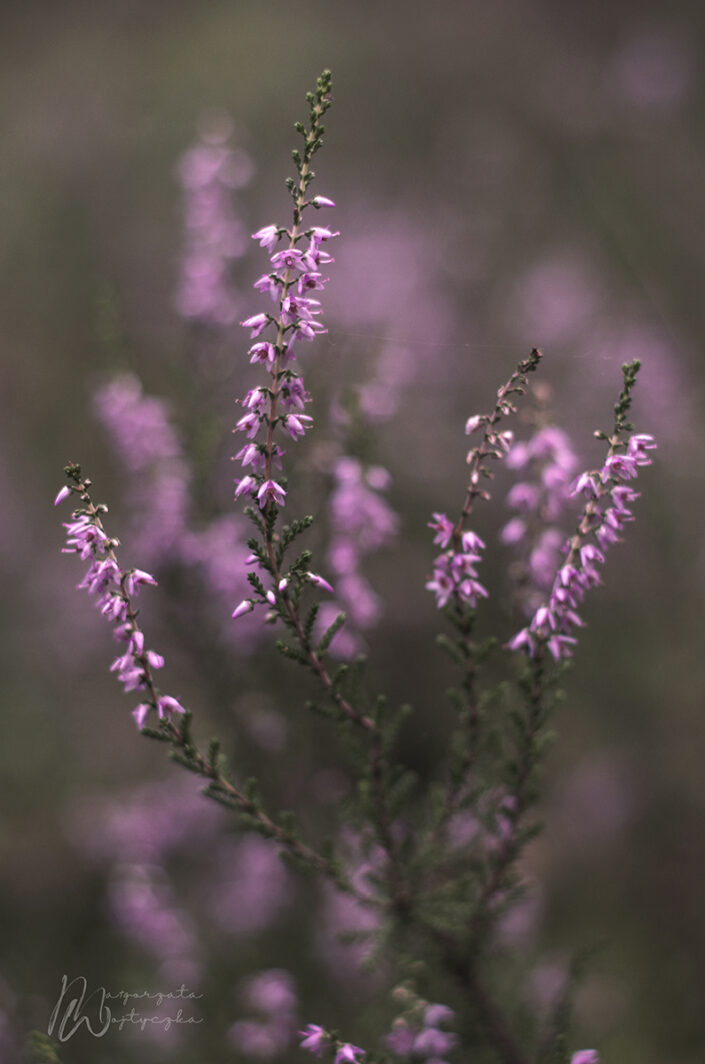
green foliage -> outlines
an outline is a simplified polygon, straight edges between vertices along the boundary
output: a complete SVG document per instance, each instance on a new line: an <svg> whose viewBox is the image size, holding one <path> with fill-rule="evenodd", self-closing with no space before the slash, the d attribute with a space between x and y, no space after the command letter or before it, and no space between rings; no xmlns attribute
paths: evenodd
<svg viewBox="0 0 705 1064"><path fill-rule="evenodd" d="M59 1045L52 1039L44 1033L37 1031L32 1031L29 1036L28 1051L28 1064L63 1064L62 1060L59 1054Z"/></svg>
<svg viewBox="0 0 705 1064"><path fill-rule="evenodd" d="M344 626L346 619L346 613L340 612L331 624L326 630L316 648L316 654L320 656L324 655L327 651L332 641L337 633Z"/></svg>

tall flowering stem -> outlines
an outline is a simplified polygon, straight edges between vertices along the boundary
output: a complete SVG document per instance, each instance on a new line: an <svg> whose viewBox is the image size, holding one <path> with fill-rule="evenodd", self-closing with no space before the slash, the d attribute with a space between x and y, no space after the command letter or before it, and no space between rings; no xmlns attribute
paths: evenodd
<svg viewBox="0 0 705 1064"><path fill-rule="evenodd" d="M274 338L259 340L249 348L250 362L263 364L270 376L269 386L251 389L242 401L247 411L236 426L249 440L235 457L248 472L236 481L235 497L249 496L259 504L246 510L263 538L250 541L253 570L249 576L254 595L240 602L232 613L235 620L261 605L269 611L269 620L279 618L293 633L299 647L292 648L282 644L280 648L309 665L344 716L365 730L375 730L372 719L358 711L337 689L323 662L324 654L345 617L337 618L315 649L311 638L316 614L303 621L299 610L302 591L306 585L333 591L325 579L309 571L310 553L304 552L283 572L284 554L294 539L310 525L311 518L293 522L279 533L277 529L278 510L285 504L287 492L284 484L272 479L284 453L275 437L280 429L296 442L310 428L313 418L302 413L309 398L302 378L294 367L297 341L312 340L325 329L317 317L320 313L319 301L304 293L326 286L319 267L334 261L321 245L338 234L322 227L302 228L305 209L334 206L327 197L308 198L308 187L315 176L310 163L322 144L324 129L321 119L330 106L331 73L325 70L318 80L315 92L306 94L310 109L308 129L301 123L295 124L304 141L303 150L292 152L299 178L286 180L293 202L293 215L290 229L273 224L260 229L253 237L270 252L271 271L256 281L254 287L277 303L277 314L259 313L241 323L251 331L251 339L257 339L268 329L275 331ZM285 249L276 250L283 237L287 237ZM296 246L307 239L306 248ZM262 578L270 577L266 588Z"/></svg>
<svg viewBox="0 0 705 1064"><path fill-rule="evenodd" d="M504 827L500 844L490 855L484 880L469 926L470 941L482 936L491 925L496 901L513 882L513 867L524 846L538 829L524 824L525 816L538 797L536 777L547 745L546 726L552 707L552 693L558 677L546 668L552 656L558 664L571 657L577 638L569 633L584 623L576 612L587 590L602 582L596 566L604 561L603 549L619 540L619 533L633 517L627 506L639 496L625 481L635 479L640 467L652 464L648 452L657 446L651 435L634 433L627 417L640 364L636 361L623 366L623 387L616 404L613 432L595 434L609 445L602 468L581 474L573 486L573 494L583 494L586 501L575 532L568 540L563 551L566 558L556 574L548 601L537 609L529 625L511 639L507 648L524 652L529 660L519 680L526 711L512 714L516 747L506 766L504 785L507 791L503 813Z"/></svg>
<svg viewBox="0 0 705 1064"><path fill-rule="evenodd" d="M211 740L207 752L202 752L194 743L191 732L191 715L177 698L161 693L155 679L155 671L164 667L164 658L152 650L145 649L145 636L140 626L135 599L141 587L158 583L152 575L140 569L122 569L117 556L118 540L108 535L103 522L108 506L93 501L90 480L82 475L80 465L70 464L64 468L68 482L59 492L55 501L56 506L69 498L77 499L80 504L66 524L67 541L62 552L77 554L90 564L79 587L92 595L100 612L113 626L114 638L124 645L124 652L114 660L111 668L127 692L139 691L141 701L132 714L143 735L170 745L172 759L208 782L203 791L207 797L236 812L244 825L273 840L295 863L331 878L339 888L369 906L370 898L356 890L334 858L319 854L300 840L296 826L288 814L279 822L264 810L254 780L240 787L232 780L218 740ZM156 715L155 727L146 723Z"/></svg>
<svg viewBox="0 0 705 1064"><path fill-rule="evenodd" d="M584 472L577 478L571 493L585 499L577 529L564 546L565 560L556 574L548 600L536 610L528 627L523 628L509 643L509 649L522 650L538 662L547 649L556 661L571 657L576 638L569 633L584 624L577 611L588 589L603 583L597 566L605 562L605 550L619 540L625 525L634 519L628 506L639 497L629 482L637 478L640 468L652 464L649 452L657 446L652 436L644 434L632 434L633 426L626 420L640 363L636 360L623 367L624 384L615 408L615 421L612 433L596 432L597 437L609 443L602 469Z"/></svg>
<svg viewBox="0 0 705 1064"><path fill-rule="evenodd" d="M309 668L320 683L336 719L351 723L363 740L361 797L387 857L387 880L393 904L400 913L408 905L408 886L402 868L388 794L398 775L388 762L397 722L382 717L387 704L381 696L371 705L360 683L360 669L348 671L344 665L332 672L327 663L329 644L346 620L340 612L316 643L313 634L320 604L314 603L304 617L301 602L308 589L335 591L323 577L310 571L310 552L304 551L291 563L284 565L287 550L313 519L296 520L278 530L278 516L287 499L286 481L274 479L284 453L277 439L282 432L296 442L311 428L313 418L302 413L309 398L299 371L294 368L298 346L326 331L319 319L320 303L307 293L326 287L320 268L334 261L322 245L340 234L319 226L304 227L305 211L335 206L328 197L308 195L314 175L310 163L323 142L324 128L321 121L330 106L331 73L324 70L313 93L308 93L309 124L297 123L296 128L303 139L303 148L292 153L298 177L286 180L293 202L291 228L270 224L253 235L270 254L271 270L255 281L255 289L268 294L277 307L275 314L261 312L241 322L256 342L249 348L250 362L263 364L269 376L269 386L253 388L242 401L247 411L234 430L245 432L249 442L234 456L248 472L236 481L235 497L248 496L258 504L246 510L261 536L249 540L252 595L238 604L232 614L236 619L261 606L267 610L267 620L281 622L293 638L278 643L279 650L286 656ZM313 707L330 717L329 705Z"/></svg>
<svg viewBox="0 0 705 1064"><path fill-rule="evenodd" d="M535 371L540 362L541 352L532 348L528 358L522 361L508 380L498 391L494 409L488 414L471 416L466 423L466 434L482 433L480 442L468 452L469 481L461 513L454 524L444 513L435 513L429 525L436 533L433 541L445 549L435 560L433 577L425 586L434 592L438 606L442 609L455 631L455 637L439 636L439 642L462 668L461 688L453 694L458 707L459 728L452 742L454 761L444 800L440 806L441 821L434 829L446 824L457 808L475 758L480 718L480 708L476 690L478 659L487 649L477 647L473 639L477 606L480 600L489 596L486 588L479 582L477 570L485 544L475 532L466 529L466 525L477 499L490 500L490 495L484 484L494 477L487 461L501 459L509 452L514 438L511 431L499 431L499 422L516 411L515 398L524 395L528 386L527 375Z"/></svg>

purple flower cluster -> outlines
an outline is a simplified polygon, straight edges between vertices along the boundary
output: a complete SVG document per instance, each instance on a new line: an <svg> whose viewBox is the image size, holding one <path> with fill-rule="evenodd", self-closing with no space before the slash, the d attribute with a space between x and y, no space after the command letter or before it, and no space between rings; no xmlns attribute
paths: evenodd
<svg viewBox="0 0 705 1064"><path fill-rule="evenodd" d="M340 609L346 613L349 622L337 635L332 644L333 651L338 657L351 658L362 649L362 642L354 629L363 630L373 626L378 621L381 611L379 599L360 570L363 557L385 546L395 537L398 529L398 517L381 494L388 488L390 477L386 470L379 466L364 467L356 458L345 456L337 460L334 469L335 486L330 499L329 510L332 533L328 551L328 562L335 577L337 602L324 604L319 614L320 627L324 631L334 620Z"/></svg>
<svg viewBox="0 0 705 1064"><path fill-rule="evenodd" d="M246 247L245 231L233 208L232 191L248 183L253 171L252 161L244 151L232 148L229 143L232 127L228 119L222 117L206 124L198 142L185 153L178 166L178 176L182 187L185 217L184 247L175 302L177 312L187 320L218 328L234 324L239 310L239 301L229 281L228 272L230 263L244 254Z"/></svg>
<svg viewBox="0 0 705 1064"><path fill-rule="evenodd" d="M276 439L277 434L299 441L312 425L313 418L303 412L309 399L303 380L295 363L297 350L301 340L311 341L326 330L320 320L320 301L308 293L323 290L328 279L323 277L320 269L334 261L323 245L340 233L316 225L304 230L301 220L306 207L333 207L333 201L321 196L305 199L305 189L313 176L299 158L300 176L291 230L272 224L252 235L269 252L271 270L260 277L254 286L258 291L268 294L277 307L275 313L261 312L240 323L250 330L250 338L257 341L249 348L250 362L264 367L270 378L268 387L259 386L249 390L242 402L245 411L234 431L244 433L247 441L234 457L242 464L245 475L235 480L235 499L242 495L255 500L261 510L270 513L272 507L284 507L287 489L274 476L275 468L281 469L281 459L285 452ZM287 577L276 577L275 587L260 593L260 600L274 606L290 581ZM245 598L232 613L234 619L254 610L256 600ZM307 572L304 577L318 587L334 590L322 577ZM249 564L262 567L262 560L255 552L248 560ZM278 248L283 237L287 237L286 246Z"/></svg>
<svg viewBox="0 0 705 1064"><path fill-rule="evenodd" d="M457 1036L453 1033L443 1029L443 1026L452 1023L455 1017L452 1010L441 1004L428 1004L424 1010L420 1022L415 1018L400 1018L394 1022L392 1031L385 1037L385 1043L395 1056L405 1061L429 1061L433 1064L444 1064L444 1059L458 1044Z"/></svg>
<svg viewBox="0 0 705 1064"><path fill-rule="evenodd" d="M541 427L528 442L515 442L506 457L506 464L510 469L523 472L523 479L512 487L506 501L516 514L503 528L500 538L504 543L514 545L519 553L519 562L515 569L522 605L527 614L532 615L551 586L560 557L560 549L565 539L559 524L570 495L570 484L575 472L577 460L566 433L555 427Z"/></svg>
<svg viewBox="0 0 705 1064"><path fill-rule="evenodd" d="M115 552L118 542L105 534L100 515L108 510L105 506L94 506L86 492L90 482L85 482L73 488L67 486L61 489L55 500L55 506L74 493L79 495L86 508L75 510L71 521L64 523L68 539L62 553L76 553L89 564L86 574L77 587L95 596L96 605L100 612L114 627L114 638L124 645L124 651L113 661L111 668L127 692L136 691L144 692L143 700L132 713L139 727L142 728L151 709L156 710L160 719L186 710L173 696L159 694L152 673L164 666L164 658L154 651L146 649L144 635L138 625L133 602L141 587L158 583L152 575L140 569L120 569Z"/></svg>
<svg viewBox="0 0 705 1064"><path fill-rule="evenodd" d="M230 840L220 846L217 866L209 892L209 909L220 931L235 936L252 936L261 932L274 922L291 899L293 893L290 873L271 844L256 834L248 833L235 840Z"/></svg>
<svg viewBox="0 0 705 1064"><path fill-rule="evenodd" d="M162 975L194 983L200 975L198 939L195 928L187 913L179 906L167 874L159 865L122 862L114 867L109 890L109 907L116 924L142 948L163 962Z"/></svg>
<svg viewBox="0 0 705 1064"><path fill-rule="evenodd" d="M141 383L134 374L124 374L99 387L93 397L94 408L129 476L131 512L136 515L131 537L137 551L146 564L152 565L174 556L185 528L188 514L190 473L183 456L179 438L171 423L168 408L162 399L144 394Z"/></svg>
<svg viewBox="0 0 705 1064"><path fill-rule="evenodd" d="M462 531L457 536L455 527L444 513L433 513L433 520L427 525L435 531L434 542L447 550L435 558L433 576L426 584L426 588L434 592L438 607L443 609L453 597L475 608L481 598L488 598L487 589L479 582L476 566L481 560L480 551L485 548L485 542L473 531Z"/></svg>
<svg viewBox="0 0 705 1064"><path fill-rule="evenodd" d="M130 508L134 516L129 538L145 564L156 567L178 564L201 570L204 581L225 606L247 593L246 562L249 552L245 544L247 536L242 517L230 514L215 519L202 529L192 530L189 525L191 471L183 455L178 435L173 426L167 404L159 398L144 394L141 383L134 374L124 374L102 385L93 395L94 407L129 477ZM238 631L238 648L247 650L262 629L258 624L246 625Z"/></svg>
<svg viewBox="0 0 705 1064"><path fill-rule="evenodd" d="M296 1015L298 1003L293 980L289 972L282 969L270 969L248 979L242 993L246 1006L257 1014L257 1018L237 1021L229 1030L229 1040L245 1056L268 1060L285 1052L290 1046L296 1031L297 1023Z"/></svg>
<svg viewBox="0 0 705 1064"><path fill-rule="evenodd" d="M443 513L434 513L429 526L435 533L434 542L444 550L434 561L433 578L426 583L426 588L434 592L438 607L443 608L452 601L456 607L465 606L475 609L481 599L489 597L486 588L479 581L476 568L486 543L474 532L465 530L465 524L476 498L489 499L489 493L480 487L481 479L493 476L484 464L488 458L501 459L507 455L513 444L512 431L498 431L495 427L502 417L516 410L512 397L525 391L524 373L536 367L541 354L535 350L507 383L498 389L495 407L491 415L473 415L467 420L465 428L466 436L482 432L481 442L469 450L467 457L470 473L464 508L455 524Z"/></svg>
<svg viewBox="0 0 705 1064"><path fill-rule="evenodd" d="M300 1048L305 1049L320 1058L327 1049L336 1046L334 1064L360 1064L361 1059L366 1055L366 1051L360 1047L347 1043L337 1043L323 1027L313 1024L308 1024L305 1029L299 1032L302 1039Z"/></svg>
<svg viewBox="0 0 705 1064"><path fill-rule="evenodd" d="M571 1064L600 1064L600 1059L597 1051L590 1049L577 1051L571 1058Z"/></svg>
<svg viewBox="0 0 705 1064"><path fill-rule="evenodd" d="M588 589L602 583L598 567L605 561L604 551L611 545L620 541L620 533L633 516L628 506L639 497L629 482L637 477L640 467L650 465L652 460L647 452L657 447L653 437L645 434L631 435L625 445L613 442L602 469L581 474L571 489L571 494L584 496L585 503L581 521L577 531L564 546L565 560L555 576L548 602L537 609L529 625L516 634L508 645L510 649L522 650L532 657L539 656L545 646L557 661L571 656L576 639L569 633L583 623L577 611Z"/></svg>
<svg viewBox="0 0 705 1064"><path fill-rule="evenodd" d="M199 568L205 582L212 593L218 618L229 617L233 601L246 594L249 588L246 576L248 560L250 553L246 545L247 530L243 516L235 514L227 514L214 518L209 525L194 531L185 531L179 546L178 560L186 566ZM237 640L229 623L225 631L237 651L244 653L250 651L262 634L262 625L254 617L237 627Z"/></svg>
<svg viewBox="0 0 705 1064"><path fill-rule="evenodd" d="M222 826L223 810L212 803L204 803L198 793L194 791L190 780L172 778L155 783L147 784L109 796L91 794L72 815L68 828L72 842L94 860L125 860L152 865L163 865L171 854L193 847L196 842L210 846Z"/></svg>
<svg viewBox="0 0 705 1064"><path fill-rule="evenodd" d="M303 380L295 366L297 343L302 340L311 341L326 330L318 317L321 312L320 301L307 293L324 289L327 279L322 276L321 267L334 261L322 245L339 234L323 227L314 227L302 232L295 223L290 231L271 224L252 236L270 253L271 270L254 283L258 291L268 293L277 306L276 313L260 312L240 323L250 331L250 339L256 339L270 329L274 332L269 338L256 341L249 349L250 363L263 365L271 378L270 386L251 389L242 401L245 412L238 422L235 431L245 433L247 442L235 456L246 471L245 476L236 480L235 496L248 495L255 498L262 509L272 503L283 507L287 491L272 476L273 465L281 466L282 448L273 440L276 428L295 441L299 440L311 426L313 418L303 413L308 399ZM281 250L275 250L283 236L288 237L288 246ZM318 197L310 203L323 204L323 197Z"/></svg>

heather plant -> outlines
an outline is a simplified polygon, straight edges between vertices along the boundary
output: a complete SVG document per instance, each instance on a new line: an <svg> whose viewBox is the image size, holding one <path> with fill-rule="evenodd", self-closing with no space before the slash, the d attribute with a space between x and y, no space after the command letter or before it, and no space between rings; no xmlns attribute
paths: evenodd
<svg viewBox="0 0 705 1064"><path fill-rule="evenodd" d="M246 765L226 758L221 740L198 738L198 717L162 681L165 659L150 643L139 612L140 597L158 583L150 571L124 564L121 546L80 465L70 463L56 502L74 500L65 549L88 564L79 586L92 596L120 648L110 670L138 703L131 711L142 736L167 746L173 762L201 779L203 795L232 813L250 841L258 833L294 870L323 880L328 898L343 904L338 914L379 986L377 1043L359 1047L317 1015L300 1030L302 1050L342 1062L471 1060L517 1064L599 1064L597 1051L571 1049L571 1006L582 963L578 954L550 1007L538 1011L527 994L532 972L506 927L526 892L522 858L539 829L537 810L552 721L583 621L579 613L587 593L599 585L607 549L619 542L632 516L636 477L651 461L654 438L635 431L628 419L639 362L626 364L610 430L595 433L604 453L598 465L579 474L571 440L538 409L530 439L516 441L511 423L543 358L536 348L520 361L484 412L468 416L467 486L463 497L428 521L438 553L424 582L435 598L443 630L437 639L456 673L449 695L455 722L444 740L445 757L431 780L419 778L405 756L404 734L415 725L412 707L392 704L368 684L365 658L357 654L359 631L376 618L377 602L361 571L365 555L391 540L398 520L383 496L389 480L384 468L345 452L336 463L326 573L305 543L314 518L298 513L287 450L314 429L301 364L324 332L321 299L337 231L319 223L319 212L336 206L329 197L311 193L314 159L324 142L324 118L331 105L331 74L325 71L310 94L308 122L295 124L302 143L293 153L296 175L286 180L293 207L287 224L271 222L253 234L269 261L254 287L265 303L242 321L251 341L246 357L262 377L238 402L235 494L253 533L239 548L237 567L247 590L232 605L232 623L274 628L278 652L309 675L311 697L305 708L336 732L344 771L354 780L331 838L320 839L292 813L269 809ZM240 990L248 1014L229 1030L230 1041L245 1056L268 1058L285 1051L302 1013L291 973L275 966L251 975ZM182 957L197 952L189 927L153 862L147 873L137 852L114 896L122 920L155 949ZM180 485L186 478L177 442L158 408L149 407L156 426L147 456L114 403L137 404L140 386L125 380L99 400L137 470L165 463ZM486 552L513 550L508 566L513 582L504 629L489 637L483 630L483 605L495 592L481 571ZM487 502L498 463L523 476L506 499L513 515L495 545L480 537L478 507ZM211 204L228 154L217 143L187 171ZM130 909L132 879L151 875L155 910ZM166 525L183 538L184 505L175 489ZM160 496L151 495L156 526L162 521ZM218 320L229 319L232 307L219 304ZM160 549L171 551L173 539L156 537ZM261 879L272 879L265 860ZM148 843L159 854L159 837Z"/></svg>

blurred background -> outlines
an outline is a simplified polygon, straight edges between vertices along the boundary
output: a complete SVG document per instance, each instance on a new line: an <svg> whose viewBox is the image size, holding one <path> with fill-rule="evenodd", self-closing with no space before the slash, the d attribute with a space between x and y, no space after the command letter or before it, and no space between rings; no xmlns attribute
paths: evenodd
<svg viewBox="0 0 705 1064"><path fill-rule="evenodd" d="M553 420L569 435L581 469L600 463L593 429L608 428L624 360L643 360L633 421L660 441L655 465L641 476L636 524L607 560L605 587L592 596L546 776L545 834L527 857L532 903L511 932L525 955L536 1010L544 1008L573 949L598 948L577 1002L576 1048L595 1045L607 1064L701 1064L704 1057L705 869L702 470L705 188L705 12L700 4L616 1L606 6L536 0L358 3L159 0L4 3L0 17L2 337L0 576L5 622L1 654L0 1057L13 1062L28 1028L46 1029L64 972L115 991L196 986L204 1023L192 1029L112 1032L100 1041L81 1031L63 1048L66 1063L301 1059L293 1034L304 1022L334 1023L364 1046L388 1014L336 933L360 920L314 886L291 875L258 837L242 836L199 795L197 784L136 734L131 705L107 670L115 647L88 598L75 592L82 566L59 552L65 515L51 509L66 460L80 461L110 509L124 563L156 570L162 588L143 597L144 623L167 662L165 688L194 708L198 736L220 733L244 775L259 774L271 805L297 807L316 833L329 827L350 783L325 722L303 714L310 687L269 648L269 629L228 620L240 593L245 531L232 500L234 402L255 380L237 321L264 306L251 285L267 265L249 234L267 223L287 223L292 127L321 68L334 70L334 99L316 189L339 205L316 219L341 231L324 301L327 332L302 356L317 431L293 452L301 494L291 510L320 518L310 540L329 578L337 563L324 541L347 536L343 490L362 483L381 530L375 542L358 545L356 646L369 648L372 681L417 710L404 740L406 756L424 776L441 760L451 712L439 694L453 679L433 640L440 618L425 584L435 552L426 523L431 510L457 511L463 497L466 417L489 408L496 390L532 345L541 346ZM507 548L500 543L508 478L474 525L490 547L483 572L493 597L482 623L506 639Z"/></svg>

